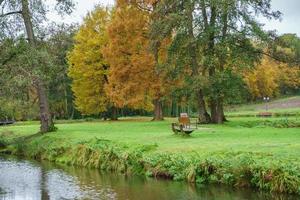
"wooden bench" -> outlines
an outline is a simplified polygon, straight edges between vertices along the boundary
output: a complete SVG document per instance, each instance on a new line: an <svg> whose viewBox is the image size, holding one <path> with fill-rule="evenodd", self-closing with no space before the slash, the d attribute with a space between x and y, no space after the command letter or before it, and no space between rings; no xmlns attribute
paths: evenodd
<svg viewBox="0 0 300 200"><path fill-rule="evenodd" d="M188 113L181 113L179 118L178 119L178 123L172 123L172 130L175 134L179 133L190 134L195 130L198 129L197 124L197 122L193 123L191 123L191 121L187 114Z"/></svg>
<svg viewBox="0 0 300 200"><path fill-rule="evenodd" d="M261 112L256 116L259 117L272 117L272 113L270 112Z"/></svg>

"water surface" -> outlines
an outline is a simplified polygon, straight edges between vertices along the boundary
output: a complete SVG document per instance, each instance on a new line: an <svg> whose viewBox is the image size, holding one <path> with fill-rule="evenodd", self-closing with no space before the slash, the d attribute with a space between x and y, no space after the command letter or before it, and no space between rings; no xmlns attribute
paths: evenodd
<svg viewBox="0 0 300 200"><path fill-rule="evenodd" d="M211 200L264 200L268 199L293 200L299 198L292 196L288 196L270 195L269 193L255 192L250 190L232 189L222 186L209 186L201 187L179 182L152 179L140 177L129 177L107 173L100 173L98 170L56 165L46 162L38 163L40 162L22 160L9 157L0 157L0 200L62 200L77 199L130 200L192 200L196 199Z"/></svg>

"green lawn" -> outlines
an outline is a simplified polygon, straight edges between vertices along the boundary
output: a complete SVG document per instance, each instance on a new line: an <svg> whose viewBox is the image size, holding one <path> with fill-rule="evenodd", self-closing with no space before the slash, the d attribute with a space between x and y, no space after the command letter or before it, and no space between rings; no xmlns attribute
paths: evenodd
<svg viewBox="0 0 300 200"><path fill-rule="evenodd" d="M60 139L68 143L76 143L94 138L105 139L130 146L134 146L142 144L149 145L153 144L157 146L154 151L167 152L196 152L202 154L209 154L215 152L249 152L260 153L268 156L300 158L300 128L275 128L258 124L266 120L275 122L284 120L287 118L276 118L266 119L251 117L246 118L229 118L230 122L223 125L202 125L200 130L194 132L189 136L176 135L172 133L170 126L171 121L176 119L168 119L162 122L151 122L149 118L144 118L134 119L130 118L121 120L116 122L100 122L102 121L58 124L58 132L48 134L48 136ZM39 128L38 122L28 124L17 124L12 126L0 128L0 133L3 132L11 131L18 135L29 135L37 132ZM300 121L296 118L288 118L288 121Z"/></svg>

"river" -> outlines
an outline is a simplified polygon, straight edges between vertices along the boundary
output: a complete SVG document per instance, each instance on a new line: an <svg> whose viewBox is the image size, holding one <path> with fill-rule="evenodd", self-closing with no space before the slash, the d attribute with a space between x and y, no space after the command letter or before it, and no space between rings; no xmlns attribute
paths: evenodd
<svg viewBox="0 0 300 200"><path fill-rule="evenodd" d="M164 180L158 180L136 176L130 177L109 173L99 172L99 170L57 165L47 162L40 162L18 159L10 157L0 157L0 200L58 200L85 199L83 200L95 199L112 200L116 199L121 200L192 200L196 199L211 200L266 200L270 199L291 200L298 199L297 197L287 196L271 195L267 193L259 192L243 189L232 189L222 186L205 186L201 187L181 182L177 182Z"/></svg>

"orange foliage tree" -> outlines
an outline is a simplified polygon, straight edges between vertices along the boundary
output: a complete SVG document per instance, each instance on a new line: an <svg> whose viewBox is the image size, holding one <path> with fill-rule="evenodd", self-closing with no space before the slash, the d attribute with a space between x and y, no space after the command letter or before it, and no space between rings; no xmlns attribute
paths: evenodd
<svg viewBox="0 0 300 200"><path fill-rule="evenodd" d="M116 2L116 6L112 20L107 29L109 41L107 46L103 52L105 58L110 64L108 83L105 88L106 93L111 101L117 108L127 107L137 109L144 109L149 111L154 108L153 104L155 103L155 110L154 114L159 116L153 119L162 119L162 106L157 103L164 94L163 81L163 73L158 73L156 66L156 56L150 51L149 26L150 15L148 11L139 8L137 4L123 0L119 0Z"/></svg>

